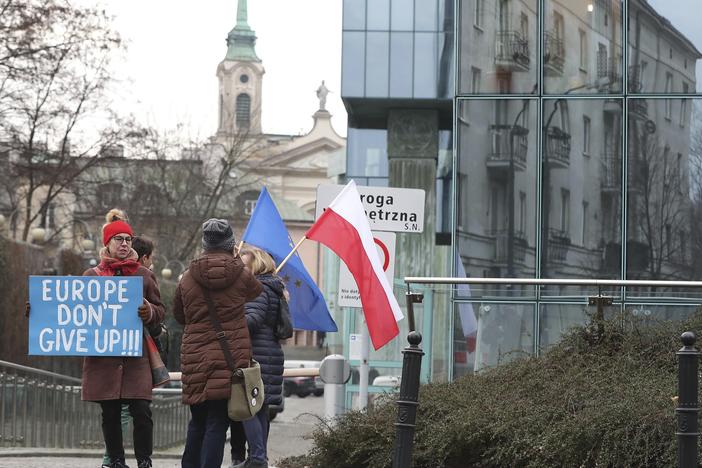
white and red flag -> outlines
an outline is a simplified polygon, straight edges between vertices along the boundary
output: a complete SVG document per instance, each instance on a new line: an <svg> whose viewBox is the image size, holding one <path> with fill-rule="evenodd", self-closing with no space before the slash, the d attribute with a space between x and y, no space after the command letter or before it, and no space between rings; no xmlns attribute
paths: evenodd
<svg viewBox="0 0 702 468"><path fill-rule="evenodd" d="M339 256L346 265L354 278L358 287L362 305L371 340L375 349L379 349L400 333L397 322L404 317L387 278L383 270L367 217L354 181L350 181L307 232L305 237L319 242L327 246Z"/></svg>

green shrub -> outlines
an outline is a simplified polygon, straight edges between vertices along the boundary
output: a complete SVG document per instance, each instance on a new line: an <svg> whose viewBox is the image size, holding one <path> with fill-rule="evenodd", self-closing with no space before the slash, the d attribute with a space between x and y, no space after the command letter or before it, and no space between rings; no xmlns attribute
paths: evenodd
<svg viewBox="0 0 702 468"><path fill-rule="evenodd" d="M421 388L412 466L421 467L543 467L547 466L612 467L673 466L676 461L675 417L672 398L677 392L677 368L675 352L682 346L679 337L684 330L691 330L702 337L702 312L683 322L641 323L619 317L606 323L602 334L592 327L576 328L541 356L520 359L475 375L466 376L451 383L425 385ZM335 425L320 424L314 432L314 445L309 455L282 460L280 467L391 467L395 435L396 406L390 397L365 412L351 412L340 417Z"/></svg>

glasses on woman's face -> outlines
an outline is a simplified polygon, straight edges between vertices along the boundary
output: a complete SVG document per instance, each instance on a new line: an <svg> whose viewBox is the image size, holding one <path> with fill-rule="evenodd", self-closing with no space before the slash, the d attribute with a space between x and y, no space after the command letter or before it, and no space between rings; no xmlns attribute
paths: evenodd
<svg viewBox="0 0 702 468"><path fill-rule="evenodd" d="M132 237L126 236L127 237L121 236L115 236L111 239L118 245L120 245L125 242L128 244L132 244Z"/></svg>

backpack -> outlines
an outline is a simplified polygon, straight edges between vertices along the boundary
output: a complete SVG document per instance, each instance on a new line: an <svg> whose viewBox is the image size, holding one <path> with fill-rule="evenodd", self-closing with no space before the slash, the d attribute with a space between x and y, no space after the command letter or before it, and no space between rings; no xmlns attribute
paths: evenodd
<svg viewBox="0 0 702 468"><path fill-rule="evenodd" d="M284 295L282 293L279 297L279 307L274 332L276 339L281 340L288 339L293 336L293 328L288 303Z"/></svg>

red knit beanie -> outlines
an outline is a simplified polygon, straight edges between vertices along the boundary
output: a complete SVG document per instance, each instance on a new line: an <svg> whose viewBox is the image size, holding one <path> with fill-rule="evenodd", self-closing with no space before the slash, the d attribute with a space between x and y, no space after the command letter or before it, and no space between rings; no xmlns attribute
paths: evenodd
<svg viewBox="0 0 702 468"><path fill-rule="evenodd" d="M106 224L103 228L103 245L107 245L112 238L116 235L120 233L126 233L133 237L133 232L131 227L127 222L120 220Z"/></svg>

